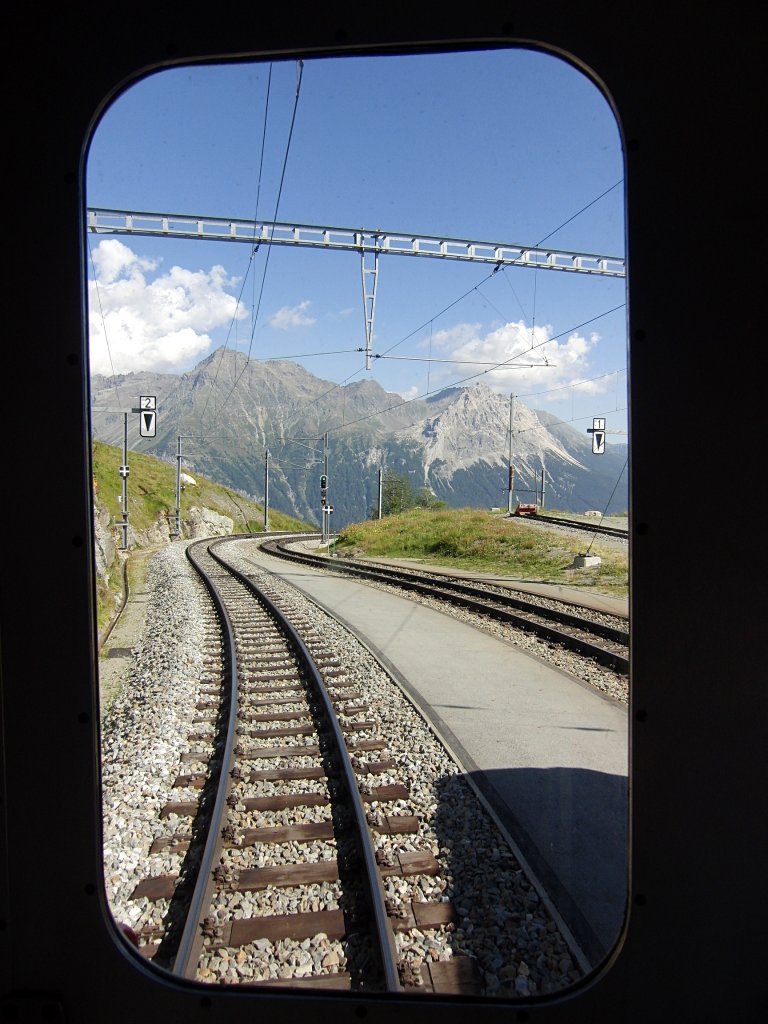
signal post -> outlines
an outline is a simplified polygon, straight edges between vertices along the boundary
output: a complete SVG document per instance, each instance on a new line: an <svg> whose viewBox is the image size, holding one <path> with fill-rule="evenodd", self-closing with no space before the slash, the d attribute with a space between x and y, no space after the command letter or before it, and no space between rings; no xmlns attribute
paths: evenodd
<svg viewBox="0 0 768 1024"><path fill-rule="evenodd" d="M123 449L122 463L118 470L122 480L121 499L122 521L120 525L122 532L122 550L128 550L128 478L129 474L128 455L128 412L124 412ZM141 437L156 437L157 396L140 396L139 407L133 407L130 412L139 414L139 433Z"/></svg>
<svg viewBox="0 0 768 1024"><path fill-rule="evenodd" d="M333 506L329 504L327 499L328 481L327 473L322 473L320 480L321 504L322 526L322 535L321 544L324 546L329 543L329 517L334 511Z"/></svg>

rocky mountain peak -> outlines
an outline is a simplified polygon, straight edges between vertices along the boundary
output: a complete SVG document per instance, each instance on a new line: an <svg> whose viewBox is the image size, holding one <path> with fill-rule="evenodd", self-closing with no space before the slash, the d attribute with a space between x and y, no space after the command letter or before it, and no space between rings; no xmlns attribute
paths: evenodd
<svg viewBox="0 0 768 1024"><path fill-rule="evenodd" d="M311 454L312 440L328 432L335 529L367 517L377 497L377 468L408 474L416 486L425 486L457 508L506 504L507 466L510 456L509 395L495 393L482 381L468 387L454 386L425 398L407 402L370 379L336 387L290 361L261 361L221 348L184 374L127 374L120 377L118 398L114 379L93 376L91 383L93 437L112 445L122 445L123 418L115 412L116 403L129 407L142 393L157 396L157 437L148 439L138 437L138 419L129 423L129 446L174 461L178 435L199 435L185 453L184 467L259 499L263 492L265 450L270 450L270 503L274 508L311 523L319 520L317 483L319 442ZM624 452L593 457L587 435L549 414L539 414L515 397L510 454L522 494L534 493L544 471L550 504L566 509L600 508L610 500L614 510L626 511L626 480L620 492L615 485L625 468Z"/></svg>
<svg viewBox="0 0 768 1024"><path fill-rule="evenodd" d="M491 465L502 465L508 463L510 448L509 424L510 398L496 393L482 382L460 391L441 412L398 434L419 442L424 448L425 475L429 476L433 468L443 477L481 462ZM513 461L531 465L542 460L542 453L550 453L566 463L580 464L547 429L533 412L517 399L513 404L513 414L511 447Z"/></svg>

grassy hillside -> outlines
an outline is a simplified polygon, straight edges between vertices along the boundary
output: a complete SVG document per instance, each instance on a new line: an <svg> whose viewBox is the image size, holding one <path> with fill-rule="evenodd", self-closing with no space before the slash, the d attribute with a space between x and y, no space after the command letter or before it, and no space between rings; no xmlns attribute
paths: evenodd
<svg viewBox="0 0 768 1024"><path fill-rule="evenodd" d="M132 532L141 533L162 518L170 522L174 519L176 502L176 467L151 456L129 452L128 500L130 528ZM230 488L213 483L195 473L184 470L196 481L195 485L185 484L182 489L181 502L182 522L190 507L208 508L234 520L234 532L259 532L263 530L263 505L256 504ZM122 449L96 441L93 445L93 475L96 500L108 510L115 522L122 522L122 511L119 499L122 491L122 481L118 471L122 461ZM271 529L302 532L313 529L304 523L270 508L269 523Z"/></svg>
<svg viewBox="0 0 768 1024"><path fill-rule="evenodd" d="M574 535L475 509L415 510L346 527L339 536L334 547L339 554L416 560L425 565L442 565L462 570L481 571L530 581L555 582L622 597L628 594L628 557L626 549L588 534ZM599 566L583 569L572 568L575 556L587 550L603 559Z"/></svg>
<svg viewBox="0 0 768 1024"><path fill-rule="evenodd" d="M145 553L148 541L141 535L159 524L162 528L161 534L166 538L175 522L176 492L176 467L149 455L130 452L128 486L129 532L129 556L127 568L130 588L135 573L145 571L147 559ZM256 504L230 488L216 484L192 471L195 484L185 484L182 489L181 504L182 531L190 509L194 507L211 510L234 520L233 533L259 533L263 531L264 515L263 505ZM94 502L97 508L106 510L113 526L122 523L121 493L123 483L118 471L122 461L122 449L96 441L93 445L93 476ZM100 631L107 625L122 591L122 565L116 560L97 581L98 624ZM312 531L313 527L271 508L269 514L269 529L296 532Z"/></svg>

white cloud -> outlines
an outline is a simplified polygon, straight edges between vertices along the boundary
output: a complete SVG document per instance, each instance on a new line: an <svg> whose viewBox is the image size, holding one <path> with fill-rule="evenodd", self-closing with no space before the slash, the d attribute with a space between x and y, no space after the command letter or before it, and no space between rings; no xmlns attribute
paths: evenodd
<svg viewBox="0 0 768 1024"><path fill-rule="evenodd" d="M149 281L148 276L158 269L161 261L139 257L118 240L104 240L92 253L97 279L89 281L90 372L106 374L146 370L177 372L208 351L213 343L208 331L247 317L247 310L223 289L236 285L236 280L228 278L223 267L216 265L208 271L191 271L177 266Z"/></svg>
<svg viewBox="0 0 768 1024"><path fill-rule="evenodd" d="M412 386L406 389L401 389L397 392L404 400L409 401L418 397L421 393L421 389L416 386Z"/></svg>
<svg viewBox="0 0 768 1024"><path fill-rule="evenodd" d="M127 246L115 239L102 241L92 253L92 258L99 284L105 286L112 284L123 274L129 277L141 277L141 270L152 271L160 265L160 260L151 260L147 258L139 258Z"/></svg>
<svg viewBox="0 0 768 1024"><path fill-rule="evenodd" d="M285 306L278 310L269 320L270 325L278 329L286 331L294 328L301 327L311 326L316 322L316 318L306 315L305 311L310 305L310 301L306 300L296 306L292 307Z"/></svg>
<svg viewBox="0 0 768 1024"><path fill-rule="evenodd" d="M541 325L531 328L522 321L508 323L483 335L478 324L459 324L449 330L437 332L431 338L432 353L456 361L449 369L436 371L445 376L465 378L482 373L484 383L494 390L502 392L523 388L527 391L563 388L589 376L589 355L601 338L594 332L587 338L574 331L567 338L553 339L551 325ZM592 385L583 385L584 392L602 390L603 384L596 380ZM428 342L422 342L419 347L424 348Z"/></svg>

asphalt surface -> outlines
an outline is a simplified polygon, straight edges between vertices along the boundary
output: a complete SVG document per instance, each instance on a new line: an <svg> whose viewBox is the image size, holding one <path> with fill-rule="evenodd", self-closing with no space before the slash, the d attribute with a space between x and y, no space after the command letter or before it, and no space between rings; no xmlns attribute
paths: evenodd
<svg viewBox="0 0 768 1024"><path fill-rule="evenodd" d="M133 663L133 646L139 642L144 626L147 608L151 597L144 577L147 563L152 553L144 553L133 557L142 562L142 571L130 589L122 611L108 630L100 637L98 669L99 673L99 694L100 712L102 721L113 700L130 679Z"/></svg>
<svg viewBox="0 0 768 1024"><path fill-rule="evenodd" d="M261 554L255 541L251 558L293 584L347 624L360 636L424 711L517 844L589 962L595 967L616 943L623 921L627 896L628 728L626 705L603 696L571 676L489 634L418 603L366 585L343 575L317 574Z"/></svg>

